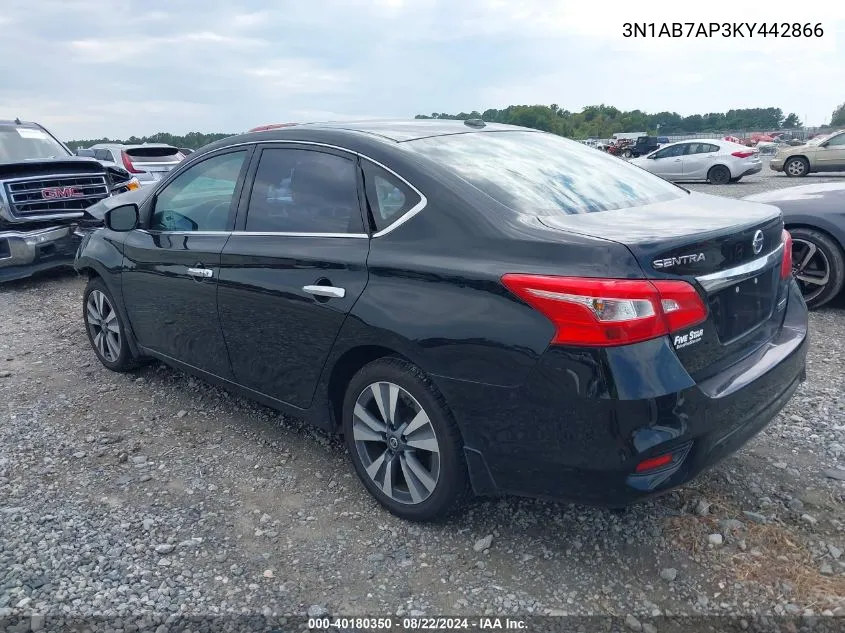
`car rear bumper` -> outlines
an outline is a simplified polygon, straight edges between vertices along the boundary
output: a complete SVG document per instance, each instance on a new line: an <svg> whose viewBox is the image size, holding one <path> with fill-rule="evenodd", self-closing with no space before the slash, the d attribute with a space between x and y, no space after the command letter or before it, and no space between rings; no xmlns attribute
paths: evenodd
<svg viewBox="0 0 845 633"><path fill-rule="evenodd" d="M762 165L761 161L751 165L745 166L742 172L738 177L743 177L761 172L762 170Z"/></svg>
<svg viewBox="0 0 845 633"><path fill-rule="evenodd" d="M0 282L24 278L41 271L64 266L72 266L80 238L74 234L74 228L70 226L57 226L30 231L0 231Z"/></svg>
<svg viewBox="0 0 845 633"><path fill-rule="evenodd" d="M783 324L777 335L753 354L718 375L696 384L681 366L668 338L596 352L589 350L548 350L525 387L508 388L436 378L462 431L472 484L479 495L505 493L619 507L687 483L704 469L737 450L764 427L783 408L805 376L805 361L808 343L806 306L793 282ZM672 463L644 474L636 474L636 466L644 460L672 453Z"/></svg>

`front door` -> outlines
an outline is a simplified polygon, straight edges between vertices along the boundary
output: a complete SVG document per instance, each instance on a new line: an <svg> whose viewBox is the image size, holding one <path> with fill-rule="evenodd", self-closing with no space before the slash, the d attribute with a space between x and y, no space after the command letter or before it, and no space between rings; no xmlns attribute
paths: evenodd
<svg viewBox="0 0 845 633"><path fill-rule="evenodd" d="M370 242L364 228L357 159L351 154L292 145L274 145L262 149L245 213L239 213L236 229L222 251L218 297L220 318L236 381L248 388L302 409L310 405L321 371L346 317L368 281L366 263Z"/></svg>
<svg viewBox="0 0 845 633"><path fill-rule="evenodd" d="M668 180L677 180L683 177L683 161L682 156L687 146L686 144L677 144L659 150L654 154L654 158L649 160L653 161L653 165L649 171Z"/></svg>
<svg viewBox="0 0 845 633"><path fill-rule="evenodd" d="M144 228L130 232L126 239L122 280L124 301L135 336L140 346L224 378L231 378L232 374L218 316L216 299L221 253L233 226L236 206L251 150L241 149L216 154L186 168L161 188L142 211Z"/></svg>
<svg viewBox="0 0 845 633"><path fill-rule="evenodd" d="M816 151L816 169L823 171L845 171L845 132L829 139L825 144Z"/></svg>

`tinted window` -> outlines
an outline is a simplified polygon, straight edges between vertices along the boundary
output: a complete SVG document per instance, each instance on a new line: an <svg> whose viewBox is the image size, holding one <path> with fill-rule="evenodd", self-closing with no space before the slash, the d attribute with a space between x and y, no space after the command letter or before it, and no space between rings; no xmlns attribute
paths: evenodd
<svg viewBox="0 0 845 633"><path fill-rule="evenodd" d="M688 146L687 144L678 144L659 150L655 155L656 159L676 157L683 155L685 151Z"/></svg>
<svg viewBox="0 0 845 633"><path fill-rule="evenodd" d="M549 133L533 132L489 132L458 134L420 139L400 144L449 168L492 198L517 211L533 214L576 214L637 206L686 196L683 190L648 172L615 157L588 148L578 143Z"/></svg>
<svg viewBox="0 0 845 633"><path fill-rule="evenodd" d="M363 223L358 199L355 163L351 160L330 154L298 149L265 149L261 156L250 198L245 230L251 232L340 233L363 233Z"/></svg>
<svg viewBox="0 0 845 633"><path fill-rule="evenodd" d="M690 143L689 145L690 149L687 153L688 155L693 154L703 154L715 152L719 151L719 147L708 143Z"/></svg>
<svg viewBox="0 0 845 633"><path fill-rule="evenodd" d="M170 231L220 231L229 229L229 219L236 187L247 153L245 150L209 158L191 167L179 175L158 194L151 223L151 229Z"/></svg>
<svg viewBox="0 0 845 633"><path fill-rule="evenodd" d="M94 157L99 160L104 161L109 161L114 162L113 158L110 151L106 149L98 149L94 151Z"/></svg>
<svg viewBox="0 0 845 633"><path fill-rule="evenodd" d="M365 161L363 164L367 196L376 230L383 230L411 209L421 201L419 195L398 178L377 166Z"/></svg>

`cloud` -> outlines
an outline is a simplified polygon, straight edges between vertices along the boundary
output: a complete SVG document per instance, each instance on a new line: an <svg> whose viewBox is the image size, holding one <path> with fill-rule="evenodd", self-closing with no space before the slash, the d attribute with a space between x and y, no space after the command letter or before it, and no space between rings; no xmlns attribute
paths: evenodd
<svg viewBox="0 0 845 633"><path fill-rule="evenodd" d="M264 0L231 0L225 4L198 0L111 0L107 11L99 0L38 0L38 19L33 19L32 0L4 0L0 46L0 115L40 120L64 138L141 135L161 131L237 131L270 121L411 117L418 113L467 111L525 103L557 103L571 111L602 102L622 108L690 113L774 105L820 124L843 98L840 86L845 85L845 54L837 46L845 17L845 2L802 6L800 20L824 22L824 38L743 40L731 38L623 38L623 22L664 22L761 21L758 7L717 0L702 4L657 0L648 3L529 0L319 0L281 5ZM782 0L768 0L765 16L792 16L792 7Z"/></svg>

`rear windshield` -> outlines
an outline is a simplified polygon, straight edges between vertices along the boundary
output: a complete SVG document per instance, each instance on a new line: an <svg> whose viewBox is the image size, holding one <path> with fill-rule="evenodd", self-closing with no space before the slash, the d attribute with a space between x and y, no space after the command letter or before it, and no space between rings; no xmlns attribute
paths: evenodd
<svg viewBox="0 0 845 633"><path fill-rule="evenodd" d="M603 211L638 206L674 199L686 195L684 190L621 159L573 141L549 133L516 131L456 134L419 139L403 143L405 147L451 169L464 179L497 201L517 211L537 215L573 214Z"/></svg>
<svg viewBox="0 0 845 633"><path fill-rule="evenodd" d="M0 126L0 162L20 162L28 160L35 160L69 156L68 151L57 141L41 129L21 126Z"/></svg>
<svg viewBox="0 0 845 633"><path fill-rule="evenodd" d="M177 148L171 147L139 147L126 149L126 153L132 158L134 163L154 162L177 161L181 160L183 156Z"/></svg>

